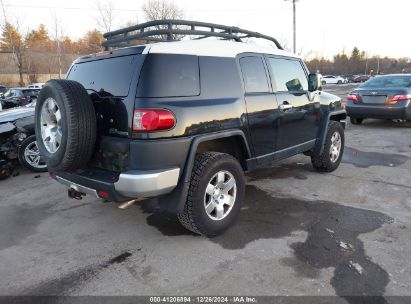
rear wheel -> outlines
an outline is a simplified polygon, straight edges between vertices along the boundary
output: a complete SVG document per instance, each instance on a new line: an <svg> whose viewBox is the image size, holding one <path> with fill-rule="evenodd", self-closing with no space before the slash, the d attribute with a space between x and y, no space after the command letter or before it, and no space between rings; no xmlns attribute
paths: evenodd
<svg viewBox="0 0 411 304"><path fill-rule="evenodd" d="M355 125L359 125L363 122L363 118L356 118L350 117L350 120L351 124Z"/></svg>
<svg viewBox="0 0 411 304"><path fill-rule="evenodd" d="M328 126L328 129L323 149L324 150L320 153L313 152L311 155L311 159L313 167L320 172L331 172L337 169L341 161L344 150L344 130L340 123L336 121L331 121Z"/></svg>
<svg viewBox="0 0 411 304"><path fill-rule="evenodd" d="M192 172L188 196L183 211L178 214L178 219L185 228L196 233L210 237L218 235L232 225L238 216L244 196L245 188L245 182L242 168L237 160L232 156L227 154L214 152L208 152L197 155Z"/></svg>

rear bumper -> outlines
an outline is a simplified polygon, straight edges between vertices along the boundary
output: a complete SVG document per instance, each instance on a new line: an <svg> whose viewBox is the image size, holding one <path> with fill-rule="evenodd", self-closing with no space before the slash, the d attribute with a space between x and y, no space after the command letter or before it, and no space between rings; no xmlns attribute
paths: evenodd
<svg viewBox="0 0 411 304"><path fill-rule="evenodd" d="M387 119L411 119L411 115L410 102L400 103L393 105L370 105L356 104L350 101L347 101L346 106L347 115L351 117L358 118L364 118Z"/></svg>
<svg viewBox="0 0 411 304"><path fill-rule="evenodd" d="M118 202L123 201L128 199L145 198L166 194L170 192L177 186L180 173L180 168L171 168L163 170L139 171L136 170L124 172L117 176L110 172L102 170L90 170L86 172L78 173L60 172L53 174L56 180L70 188L82 193L89 194L98 198L102 198Z"/></svg>
<svg viewBox="0 0 411 304"><path fill-rule="evenodd" d="M149 197L156 196L168 193L174 189L177 185L180 172L179 167L166 170L140 171L130 171L120 174L119 179L114 185L116 191L124 196L131 197Z"/></svg>

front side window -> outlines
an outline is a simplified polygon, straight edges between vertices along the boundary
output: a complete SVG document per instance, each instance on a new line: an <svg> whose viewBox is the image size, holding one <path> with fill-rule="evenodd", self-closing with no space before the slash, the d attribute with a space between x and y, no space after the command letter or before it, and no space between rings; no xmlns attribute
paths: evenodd
<svg viewBox="0 0 411 304"><path fill-rule="evenodd" d="M276 87L278 91L293 91L291 92L300 91L308 91L308 80L305 72L299 60L292 59L274 58L270 58L268 59L275 81Z"/></svg>
<svg viewBox="0 0 411 304"><path fill-rule="evenodd" d="M245 91L248 93L256 93L269 92L269 87L265 70L263 61L261 57L250 56L248 57L244 57L240 59L240 64L245 86Z"/></svg>

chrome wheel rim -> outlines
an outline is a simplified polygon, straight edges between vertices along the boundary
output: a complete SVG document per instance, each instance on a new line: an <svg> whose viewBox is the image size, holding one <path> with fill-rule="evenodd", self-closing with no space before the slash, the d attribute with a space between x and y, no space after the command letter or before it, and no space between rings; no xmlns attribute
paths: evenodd
<svg viewBox="0 0 411 304"><path fill-rule="evenodd" d="M36 141L34 141L29 144L26 147L24 151L24 157L27 163L31 166L35 168L40 169L46 168L46 164L42 159L39 152Z"/></svg>
<svg viewBox="0 0 411 304"><path fill-rule="evenodd" d="M43 143L49 153L56 153L59 148L61 144L62 137L61 118L61 112L58 106L56 101L52 98L47 98L43 104L41 108L41 135Z"/></svg>
<svg viewBox="0 0 411 304"><path fill-rule="evenodd" d="M331 138L331 144L329 152L330 160L334 163L337 161L340 155L342 143L341 142L341 135L338 133L340 132L334 132Z"/></svg>
<svg viewBox="0 0 411 304"><path fill-rule="evenodd" d="M207 216L213 220L221 220L225 218L231 211L234 205L236 197L237 191L236 181L234 177L230 172L226 171L219 171L210 179L208 183L205 191L204 200L204 206Z"/></svg>

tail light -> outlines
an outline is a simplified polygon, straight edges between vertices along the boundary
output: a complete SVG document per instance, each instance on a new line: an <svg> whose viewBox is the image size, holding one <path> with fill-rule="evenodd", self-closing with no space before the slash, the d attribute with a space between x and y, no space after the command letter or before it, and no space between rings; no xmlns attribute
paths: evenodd
<svg viewBox="0 0 411 304"><path fill-rule="evenodd" d="M18 98L21 100L25 99L27 97L24 95L20 95Z"/></svg>
<svg viewBox="0 0 411 304"><path fill-rule="evenodd" d="M175 117L173 113L167 110L163 109L134 109L133 124L132 130L138 132L150 132L154 131L167 130L173 128L175 125L176 121Z"/></svg>
<svg viewBox="0 0 411 304"><path fill-rule="evenodd" d="M105 199L109 197L109 192L100 190L100 191L97 192L98 196L101 198Z"/></svg>
<svg viewBox="0 0 411 304"><path fill-rule="evenodd" d="M347 98L347 100L351 101L355 103L359 103L359 96L355 94L349 94Z"/></svg>
<svg viewBox="0 0 411 304"><path fill-rule="evenodd" d="M387 99L386 103L389 104L394 104L398 102L399 101L406 101L411 100L411 94L406 94L408 95L396 95L392 98L391 99Z"/></svg>

